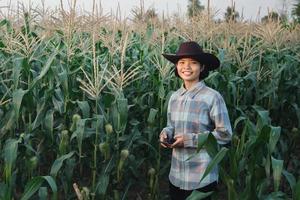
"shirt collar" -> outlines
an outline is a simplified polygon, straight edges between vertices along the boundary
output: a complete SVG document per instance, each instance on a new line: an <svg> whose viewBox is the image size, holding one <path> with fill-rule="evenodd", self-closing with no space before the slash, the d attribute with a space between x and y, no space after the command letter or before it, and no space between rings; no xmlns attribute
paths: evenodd
<svg viewBox="0 0 300 200"><path fill-rule="evenodd" d="M199 91L199 90L205 86L205 83L202 81L199 82L193 86L188 90L185 88L183 84L182 85L179 91L180 96L183 96L185 94L189 94L189 96L193 98Z"/></svg>

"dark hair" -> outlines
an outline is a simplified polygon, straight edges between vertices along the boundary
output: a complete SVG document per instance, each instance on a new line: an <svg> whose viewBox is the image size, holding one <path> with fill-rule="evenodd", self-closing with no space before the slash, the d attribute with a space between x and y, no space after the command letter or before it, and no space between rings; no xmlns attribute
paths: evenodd
<svg viewBox="0 0 300 200"><path fill-rule="evenodd" d="M204 80L207 76L208 78L209 73L209 69L208 71L207 67L204 66L204 69L201 73L200 71L199 81L202 80ZM175 68L174 72L176 76L180 78L180 77L177 70L177 66L175 64Z"/></svg>

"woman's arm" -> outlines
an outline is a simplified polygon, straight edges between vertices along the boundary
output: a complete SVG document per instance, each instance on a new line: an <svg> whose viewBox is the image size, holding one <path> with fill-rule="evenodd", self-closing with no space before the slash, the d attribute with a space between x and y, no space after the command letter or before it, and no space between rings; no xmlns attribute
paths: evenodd
<svg viewBox="0 0 300 200"><path fill-rule="evenodd" d="M228 113L226 105L222 97L218 92L213 99L211 109L209 113L209 116L215 128L212 132L218 143L223 145L231 141L232 135L232 130ZM183 142L183 146L185 147L189 147L196 148L198 145L198 134L202 134L200 133L188 133L183 135L182 136Z"/></svg>

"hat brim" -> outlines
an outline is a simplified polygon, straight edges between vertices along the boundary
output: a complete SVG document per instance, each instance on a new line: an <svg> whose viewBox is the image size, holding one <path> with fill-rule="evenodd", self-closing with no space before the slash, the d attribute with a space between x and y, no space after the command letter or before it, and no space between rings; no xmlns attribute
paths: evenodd
<svg viewBox="0 0 300 200"><path fill-rule="evenodd" d="M191 58L196 60L207 67L209 70L213 70L218 68L220 66L220 62L218 58L214 55L209 53L200 53L202 54L189 55L185 55L167 54L162 54L165 58L176 65L177 62L182 58Z"/></svg>

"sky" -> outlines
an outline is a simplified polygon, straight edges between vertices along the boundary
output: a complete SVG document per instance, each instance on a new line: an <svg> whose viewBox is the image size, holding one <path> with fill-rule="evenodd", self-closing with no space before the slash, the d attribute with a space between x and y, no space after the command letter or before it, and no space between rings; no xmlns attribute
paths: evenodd
<svg viewBox="0 0 300 200"><path fill-rule="evenodd" d="M251 20L255 21L266 15L267 15L268 11L275 11L279 13L286 10L289 15L296 0L214 0L210 0L210 5L216 12L216 18L223 18L225 11L228 6L232 5L232 1L234 1L236 9L243 18L247 20ZM161 16L163 12L166 15L174 13L185 13L187 9L188 0L144 0L144 8L154 8ZM104 13L110 13L111 11L115 12L119 3L121 10L121 14L123 17L130 16L131 10L135 7L140 5L140 0L95 0L96 4L101 4ZM17 5L17 2L21 2L27 5L30 3L34 5L41 5L41 2L44 1L46 7L52 8L59 7L60 3L60 0L6 0L0 0L0 8L3 9L10 1L12 5ZM92 10L93 0L77 0L77 7L81 7L81 10L90 11ZM201 4L206 7L209 0L200 0ZM62 0L66 8L70 0Z"/></svg>

